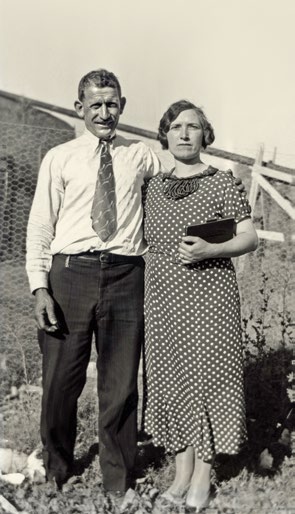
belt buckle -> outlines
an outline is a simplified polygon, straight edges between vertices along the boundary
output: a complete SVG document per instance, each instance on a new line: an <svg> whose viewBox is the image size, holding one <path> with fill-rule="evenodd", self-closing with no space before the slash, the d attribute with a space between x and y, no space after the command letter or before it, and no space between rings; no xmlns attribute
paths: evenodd
<svg viewBox="0 0 295 514"><path fill-rule="evenodd" d="M104 252L102 251L99 256L99 259L101 263L109 262L108 261L108 255Z"/></svg>

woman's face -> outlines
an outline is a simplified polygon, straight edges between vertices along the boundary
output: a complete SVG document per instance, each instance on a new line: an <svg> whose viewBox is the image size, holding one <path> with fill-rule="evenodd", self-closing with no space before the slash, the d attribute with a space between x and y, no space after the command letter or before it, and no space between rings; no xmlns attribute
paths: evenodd
<svg viewBox="0 0 295 514"><path fill-rule="evenodd" d="M167 134L168 148L169 150L177 160L183 161L189 163L193 163L198 161L203 139L203 131L198 114L194 109L189 109L181 112L175 120L171 124Z"/></svg>

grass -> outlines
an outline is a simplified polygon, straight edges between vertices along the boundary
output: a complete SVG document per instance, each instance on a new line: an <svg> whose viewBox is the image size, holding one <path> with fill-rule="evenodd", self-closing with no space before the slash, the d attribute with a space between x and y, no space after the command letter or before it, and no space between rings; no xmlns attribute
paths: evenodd
<svg viewBox="0 0 295 514"><path fill-rule="evenodd" d="M248 259L244 272L246 285L241 293L244 297L243 320L245 351L245 377L249 442L246 451L234 459L220 456L215 465L214 476L216 495L206 512L217 514L295 513L294 483L295 455L290 453L290 447L278 443L278 423L283 421L289 406L286 390L288 383L287 377L291 370L291 359L294 342L289 307L292 303L292 292L284 284L290 285L290 260L281 258L281 289L276 288L278 272L270 273L272 266L271 260L276 257L268 248L263 248L263 254L255 261ZM15 449L29 453L39 445L40 395L30 390L13 399L7 398L12 386L19 387L23 384L40 384L41 362L33 316L33 303L27 287L23 265L11 262L0 267L0 282L5 285L0 302L1 332L0 349L2 425L1 436L3 443ZM90 376L79 402L75 477L60 493L47 484L38 487L26 482L18 488L0 482L0 492L20 510L38 514L60 512L65 514L106 512L115 513L115 508L103 494L99 464L97 427L98 411L97 398L95 389L96 379ZM152 511L157 494L165 490L173 480L174 466L173 457L150 445L139 447L137 467L140 475L145 477L145 481L137 485L137 493L127 510L128 514L144 514ZM260 453L267 447L272 454L272 465L268 470L260 466ZM250 271L255 274L257 295L247 302ZM164 512L182 512L174 508ZM262 273L258 266L263 261ZM18 286L24 284L23 290Z"/></svg>
<svg viewBox="0 0 295 514"><path fill-rule="evenodd" d="M288 356L282 348L279 352L272 352L258 366L257 361L246 369L246 379L248 371L248 401L249 445L245 452L237 457L218 456L214 471L214 482L217 493L206 513L225 514L279 513L283 509L292 513L291 507L295 507L295 498L291 492L293 488L295 475L295 454L281 453L271 469L264 470L259 467L259 457L261 450L273 444L278 415L285 410L281 408L284 383L281 391L276 387L278 379L283 377L288 365ZM98 409L95 387L95 377L89 377L79 402L78 431L75 459L76 465L75 477L71 483L65 486L62 494L48 485L36 486L26 483L18 488L0 484L0 493L13 502L20 509L24 509L29 513L43 513L61 512L68 514L77 512L92 513L102 512L115 514L116 510L103 493L99 463L97 428ZM155 496L167 488L173 480L174 468L173 456L165 454L164 450L150 444L139 447L137 469L146 480L137 485L137 494L126 512L130 514L144 514L152 511L150 506L154 507L155 503L152 491ZM5 416L5 432L14 448L29 453L39 444L38 428L40 411L40 397L36 394L29 393L13 400L5 400L4 405L10 407ZM182 508L167 508L162 512L183 513ZM285 358L286 368L281 367Z"/></svg>

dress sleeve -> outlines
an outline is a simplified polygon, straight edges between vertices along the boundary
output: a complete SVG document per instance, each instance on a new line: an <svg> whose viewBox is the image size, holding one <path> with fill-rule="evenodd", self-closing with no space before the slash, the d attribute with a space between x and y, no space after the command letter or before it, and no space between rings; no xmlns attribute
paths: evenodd
<svg viewBox="0 0 295 514"><path fill-rule="evenodd" d="M245 194L241 194L239 190L234 181L234 178L229 175L226 178L227 184L226 184L224 200L224 208L223 217L233 217L237 223L243 220L251 217L251 208L247 198Z"/></svg>

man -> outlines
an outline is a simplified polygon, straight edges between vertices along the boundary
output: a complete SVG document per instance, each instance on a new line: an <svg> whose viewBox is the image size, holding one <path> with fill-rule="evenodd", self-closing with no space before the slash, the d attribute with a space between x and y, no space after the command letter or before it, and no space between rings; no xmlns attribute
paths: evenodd
<svg viewBox="0 0 295 514"><path fill-rule="evenodd" d="M44 462L48 479L62 484L71 473L76 432L77 401L84 387L93 333L95 337L97 352L99 411L99 454L104 486L107 491L123 494L131 483L137 443L137 376L143 332L143 284L144 262L142 256L146 250L142 226L143 216L141 190L144 182L160 171L160 163L155 154L142 142L127 140L115 134L117 125L126 103L118 79L113 73L101 69L89 73L81 79L75 106L78 116L85 121L85 133L80 137L51 149L42 162L28 225L27 246L27 271L31 289L36 299L35 316L38 324L40 345L43 356L43 390L41 424Z"/></svg>
<svg viewBox="0 0 295 514"><path fill-rule="evenodd" d="M146 247L143 240L141 188L145 180L159 172L160 164L155 154L143 143L124 139L114 133L126 103L116 76L105 69L87 73L79 83L79 98L75 103L77 114L85 123L85 133L80 137L51 149L43 160L28 225L27 248L27 270L31 289L36 299L35 315L40 333L40 344L43 357L43 392L41 422L41 433L44 461L48 479L54 479L61 485L71 473L76 432L76 420L77 402L86 380L86 370L90 357L92 336L95 335L98 356L99 434L99 453L104 486L107 491L126 491L130 484L136 451L137 421L137 376L143 332L143 284L144 262L142 256ZM100 222L108 207L96 207L94 198L105 140L108 144L107 167L111 166L115 182L115 199L110 204L112 222L105 221L105 228L111 225L111 233L98 236L95 224Z"/></svg>

